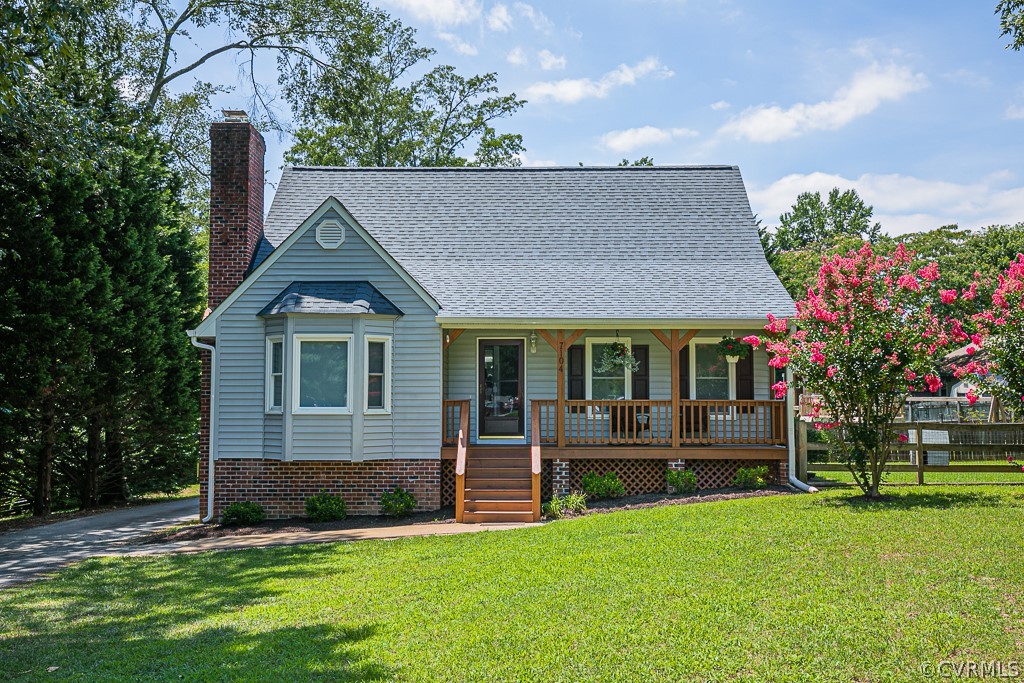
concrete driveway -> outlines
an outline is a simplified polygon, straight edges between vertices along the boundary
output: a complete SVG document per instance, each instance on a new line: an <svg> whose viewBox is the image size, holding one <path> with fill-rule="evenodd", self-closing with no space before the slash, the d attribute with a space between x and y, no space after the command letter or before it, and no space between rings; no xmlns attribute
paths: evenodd
<svg viewBox="0 0 1024 683"><path fill-rule="evenodd" d="M55 569L66 564L97 556L130 552L132 548L127 542L138 536L197 519L199 503L197 496L165 503L158 503L128 508L23 530L0 534L0 588Z"/></svg>

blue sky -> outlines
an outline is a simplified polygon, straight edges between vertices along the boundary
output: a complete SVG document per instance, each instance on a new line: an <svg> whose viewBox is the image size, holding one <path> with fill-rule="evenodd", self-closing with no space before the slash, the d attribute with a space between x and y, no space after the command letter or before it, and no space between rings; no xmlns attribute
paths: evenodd
<svg viewBox="0 0 1024 683"><path fill-rule="evenodd" d="M1024 56L1004 48L992 0L961 2L886 1L768 2L749 0L634 0L604 1L378 0L379 5L418 30L421 43L437 48L436 63L454 63L464 74L496 71L503 91L514 91L530 103L500 128L524 134L527 165L601 165L651 154L657 164L724 163L740 165L754 211L773 225L801 191L853 187L872 205L885 230L897 234L956 222L965 227L1024 221ZM269 135L268 161L271 182L276 179L288 141ZM237 104L241 92L223 102Z"/></svg>

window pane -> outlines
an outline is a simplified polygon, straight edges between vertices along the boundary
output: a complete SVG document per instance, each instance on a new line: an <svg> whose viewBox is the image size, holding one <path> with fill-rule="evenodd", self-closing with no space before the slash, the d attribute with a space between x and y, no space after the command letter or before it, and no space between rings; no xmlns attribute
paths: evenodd
<svg viewBox="0 0 1024 683"><path fill-rule="evenodd" d="M271 345L271 373L282 373L283 355L282 353L283 349L283 342L273 342Z"/></svg>
<svg viewBox="0 0 1024 683"><path fill-rule="evenodd" d="M594 377L592 380L592 398L596 400L600 400L621 399L625 397L625 379L621 377L619 378L604 378Z"/></svg>
<svg viewBox="0 0 1024 683"><path fill-rule="evenodd" d="M697 378L696 397L699 400L725 400L729 398L729 383L727 378L723 379L713 378Z"/></svg>
<svg viewBox="0 0 1024 683"><path fill-rule="evenodd" d="M300 376L299 407L347 407L347 359L348 343L344 341L302 341L300 345Z"/></svg>
<svg viewBox="0 0 1024 683"><path fill-rule="evenodd" d="M384 379L383 375L375 374L368 376L368 391L367 406L370 408L375 408L379 409L384 408L384 393L383 391Z"/></svg>
<svg viewBox="0 0 1024 683"><path fill-rule="evenodd" d="M593 378L603 377L610 378L621 378L624 387L625 372L625 368L620 366L611 369L607 372L601 373L598 369L602 363L604 351L608 345L595 343L591 348L591 369Z"/></svg>
<svg viewBox="0 0 1024 683"><path fill-rule="evenodd" d="M719 356L714 345L706 344L699 344L695 346L696 368L696 373L697 378L706 377L728 378L728 362L723 358Z"/></svg>
<svg viewBox="0 0 1024 683"><path fill-rule="evenodd" d="M283 403L283 378L281 374L277 374L272 377L273 384L272 407L281 407Z"/></svg>
<svg viewBox="0 0 1024 683"><path fill-rule="evenodd" d="M382 374L386 371L384 369L385 355L384 351L385 347L385 342L378 342L372 341L368 343L368 373Z"/></svg>

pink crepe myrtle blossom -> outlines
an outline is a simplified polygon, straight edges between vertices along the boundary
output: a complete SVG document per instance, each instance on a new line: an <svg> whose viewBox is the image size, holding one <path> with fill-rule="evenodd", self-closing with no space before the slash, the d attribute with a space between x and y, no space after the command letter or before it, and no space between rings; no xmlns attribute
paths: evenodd
<svg viewBox="0 0 1024 683"><path fill-rule="evenodd" d="M900 443L905 443L909 440L907 434L902 433L900 434L899 434L897 438Z"/></svg>
<svg viewBox="0 0 1024 683"><path fill-rule="evenodd" d="M976 404L979 398L978 394L971 388L966 395L967 401L968 399L968 404L972 406Z"/></svg>
<svg viewBox="0 0 1024 683"><path fill-rule="evenodd" d="M781 399L785 398L788 388L786 381L779 381L772 385L771 388L774 392L775 398L777 399Z"/></svg>
<svg viewBox="0 0 1024 683"><path fill-rule="evenodd" d="M965 351L968 356L974 355L977 351L976 347L972 346L968 346Z"/></svg>
<svg viewBox="0 0 1024 683"><path fill-rule="evenodd" d="M984 348L986 352L982 361L975 364L969 363L959 372L961 376L973 375L977 381L972 383L985 387L989 394L1009 405L1015 403L1018 396L1024 403L1024 365L1019 361L1024 352L1024 254L1017 254L1004 271L998 275L995 282L984 280L977 274L973 286L992 287L990 306L973 316L973 321L979 330L969 338L973 345L966 350L967 355L973 355L971 348L976 352L980 348Z"/></svg>
<svg viewBox="0 0 1024 683"><path fill-rule="evenodd" d="M958 295L957 290L953 289L947 289L945 290L940 290L940 299L943 304L951 304L957 299Z"/></svg>
<svg viewBox="0 0 1024 683"><path fill-rule="evenodd" d="M750 345L755 349L759 347L761 343L761 339L756 335L750 335L745 337L740 340Z"/></svg>
<svg viewBox="0 0 1024 683"><path fill-rule="evenodd" d="M1015 460L1015 457L1012 455L1008 455L1007 458L1007 462L1012 464Z"/></svg>
<svg viewBox="0 0 1024 683"><path fill-rule="evenodd" d="M806 296L796 303L796 315L786 319L770 316L759 341L770 355L770 367L791 369L805 391L819 396L824 408L815 414L828 416L840 425L868 425L866 430L839 429L829 435L830 442L847 462L866 495L877 495L880 474L898 432L893 426L896 411L877 410L878 406L901 406L908 394L926 388L937 393L943 384L938 375L940 358L970 338L962 323L947 316L940 292L951 289L942 283L940 268L933 263L922 264L915 254L900 243L890 254L876 254L867 242L858 250L823 257L816 281L808 288ZM789 387L783 382L771 386L777 398L783 398ZM1002 308L992 319L1008 316Z"/></svg>
<svg viewBox="0 0 1024 683"><path fill-rule="evenodd" d="M977 333L975 333L970 336L971 341L975 346L979 347L983 347L983 339L981 335Z"/></svg>

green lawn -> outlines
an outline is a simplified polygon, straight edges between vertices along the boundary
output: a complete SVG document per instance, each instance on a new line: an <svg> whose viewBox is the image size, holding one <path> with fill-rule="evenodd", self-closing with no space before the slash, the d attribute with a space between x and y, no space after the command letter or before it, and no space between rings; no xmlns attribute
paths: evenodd
<svg viewBox="0 0 1024 683"><path fill-rule="evenodd" d="M167 557L95 560L64 571L54 579L0 592L0 678L19 680L244 680L577 681L712 680L899 681L920 679L921 666L947 660L1020 660L1024 647L1024 584L1020 583L1024 544L1024 489L1016 487L940 487L892 489L893 502L853 503L850 490L622 512L497 533Z"/></svg>
<svg viewBox="0 0 1024 683"><path fill-rule="evenodd" d="M969 484L1001 483L1024 484L1024 473L1017 471L1005 471L1007 464L1005 460L986 462L972 461L953 464L984 465L1000 465L1004 471L982 472L925 472L925 485L938 484L954 484L958 483ZM817 485L821 483L835 483L854 484L854 477L847 471L825 471L817 470L814 463L809 463L807 467L808 471L817 475L810 483ZM887 472L884 477L884 483L892 485L917 484L917 472Z"/></svg>

